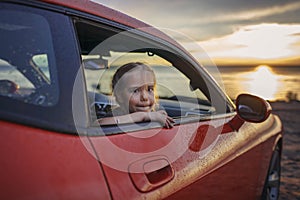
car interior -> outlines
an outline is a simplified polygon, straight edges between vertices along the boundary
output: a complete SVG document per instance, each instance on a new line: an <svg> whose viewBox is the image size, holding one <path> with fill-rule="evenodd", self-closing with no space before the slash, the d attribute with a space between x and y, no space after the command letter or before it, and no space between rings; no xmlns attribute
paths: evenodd
<svg viewBox="0 0 300 200"><path fill-rule="evenodd" d="M58 91L56 82L55 69L54 54L51 41L51 36L48 22L41 16L20 11L1 10L0 29L0 41L1 45L0 50L0 68L1 72L0 83L0 95L19 100L28 103L44 106L50 106L56 104L58 97ZM33 21L37 23L32 23Z"/></svg>

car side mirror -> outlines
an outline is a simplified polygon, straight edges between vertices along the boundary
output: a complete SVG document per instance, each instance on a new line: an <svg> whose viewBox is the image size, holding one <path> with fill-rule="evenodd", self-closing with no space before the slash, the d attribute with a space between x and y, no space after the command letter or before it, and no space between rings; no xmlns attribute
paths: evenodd
<svg viewBox="0 0 300 200"><path fill-rule="evenodd" d="M239 117L246 121L250 122L259 123L264 121L268 118L270 114L272 109L269 103L265 100L259 97L253 95L247 94L241 94L237 97L236 101L237 115L238 113Z"/></svg>

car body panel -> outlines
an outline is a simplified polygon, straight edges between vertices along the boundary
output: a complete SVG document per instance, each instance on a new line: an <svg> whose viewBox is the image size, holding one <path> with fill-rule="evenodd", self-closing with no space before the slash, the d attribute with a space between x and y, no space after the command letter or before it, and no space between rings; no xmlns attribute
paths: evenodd
<svg viewBox="0 0 300 200"><path fill-rule="evenodd" d="M105 182L105 177L96 159L88 152L90 147L88 142L83 143L83 138L66 134L61 134L40 129L21 125L8 122L0 121L0 131L2 139L0 141L0 153L1 159L0 163L1 175L1 188L0 195L1 199L82 199L88 197L91 199L109 199L110 195L109 190Z"/></svg>
<svg viewBox="0 0 300 200"><path fill-rule="evenodd" d="M257 160L263 160L263 162L267 162L270 160L271 152L265 153L264 150L272 147L275 136L272 139L258 145L246 152L237 157L231 161L213 171L197 181L175 194L168 197L167 199L180 199L184 198L193 199L199 199L199 197L205 199L220 199L224 198L229 199L259 199L261 195L262 190L258 188L262 188L265 180L265 176L268 170L267 166L262 165L261 162L254 162ZM255 163L250 165L249 166L249 162Z"/></svg>

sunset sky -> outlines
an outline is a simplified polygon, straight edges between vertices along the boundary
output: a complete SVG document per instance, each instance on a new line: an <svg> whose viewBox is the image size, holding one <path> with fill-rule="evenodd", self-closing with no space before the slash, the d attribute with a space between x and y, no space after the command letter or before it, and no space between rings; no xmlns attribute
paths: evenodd
<svg viewBox="0 0 300 200"><path fill-rule="evenodd" d="M225 64L228 65L249 63L260 64L272 64L297 65L300 61L300 1L284 0L185 0L155 0L151 1L145 0L128 0L124 1L110 0L93 0L107 6L128 14L160 29L178 33L176 39L197 57L197 48L194 46L199 46L205 50L209 57L219 65ZM181 34L188 38L195 44L191 45L180 37Z"/></svg>

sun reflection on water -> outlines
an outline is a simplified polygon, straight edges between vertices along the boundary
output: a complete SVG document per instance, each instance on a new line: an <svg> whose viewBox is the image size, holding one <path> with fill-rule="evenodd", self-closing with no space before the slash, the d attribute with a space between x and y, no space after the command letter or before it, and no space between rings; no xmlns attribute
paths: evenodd
<svg viewBox="0 0 300 200"><path fill-rule="evenodd" d="M267 65L259 65L253 71L246 74L245 75L249 81L249 85L248 91L253 94L261 97L265 99L272 100L276 98L276 94L278 93L278 89L280 85L281 84L279 78L281 77L273 72L271 67Z"/></svg>

